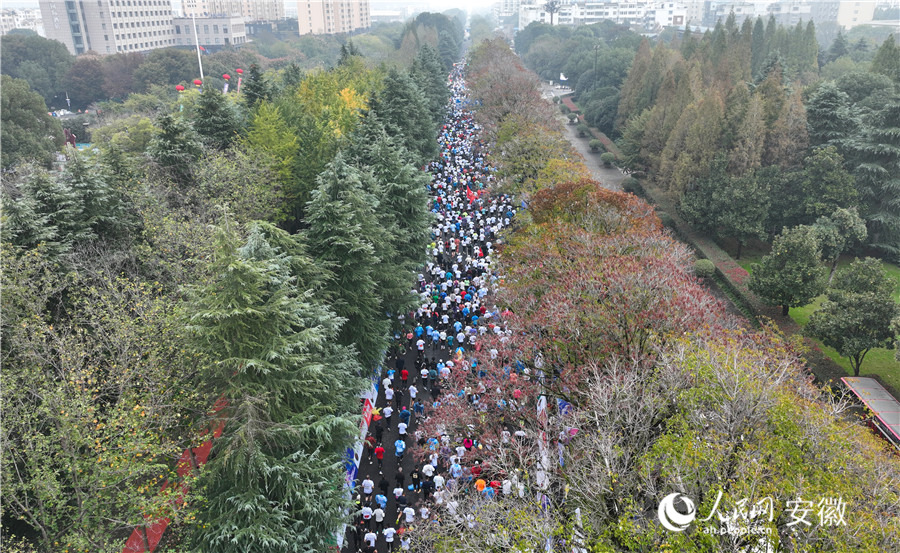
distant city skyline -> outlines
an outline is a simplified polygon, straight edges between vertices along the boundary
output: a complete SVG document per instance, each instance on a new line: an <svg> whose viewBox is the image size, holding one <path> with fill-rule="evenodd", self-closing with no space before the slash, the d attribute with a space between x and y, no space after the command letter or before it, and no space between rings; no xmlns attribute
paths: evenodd
<svg viewBox="0 0 900 553"><path fill-rule="evenodd" d="M428 4L430 11L442 12L454 8L459 8L474 12L484 11L488 11L492 4L476 0L454 0L451 2L443 2L436 0L426 0L422 1L410 0L406 1L402 0L393 1L387 0L372 0L372 4L390 3L393 4L408 4L415 5ZM39 9L39 0L3 0L2 4L2 8L7 9ZM175 11L180 12L182 8L182 4L181 0L172 0L172 6ZM296 11L296 0L284 0L285 8L292 8Z"/></svg>

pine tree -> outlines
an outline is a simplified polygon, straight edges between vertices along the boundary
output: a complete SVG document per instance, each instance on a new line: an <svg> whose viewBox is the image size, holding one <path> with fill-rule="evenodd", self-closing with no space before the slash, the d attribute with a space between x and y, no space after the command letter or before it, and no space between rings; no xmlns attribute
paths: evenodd
<svg viewBox="0 0 900 553"><path fill-rule="evenodd" d="M381 311L393 315L410 311L414 306L415 296L410 293L414 286L414 276L423 263L427 244L430 218L427 190L428 176L411 164L409 154L388 135L374 113L370 112L353 142L351 156L361 176L361 182L365 192L375 199L377 221L383 237L373 241L376 258L391 261L393 270L377 272L374 276L381 303Z"/></svg>
<svg viewBox="0 0 900 553"><path fill-rule="evenodd" d="M806 71L816 74L818 71L818 43L816 37L816 30L814 22L811 19L807 24L804 34L803 45L803 49L804 53L802 58L801 71L801 77L803 72Z"/></svg>
<svg viewBox="0 0 900 553"><path fill-rule="evenodd" d="M823 148L819 148L804 160L803 177L801 185L804 197L804 208L807 222L811 222L821 216L829 215L839 208L848 208L856 204L858 195L855 185L855 179L844 167L844 159L833 145Z"/></svg>
<svg viewBox="0 0 900 553"><path fill-rule="evenodd" d="M250 65L247 77L242 84L242 94L247 105L254 106L261 101L270 99L271 95L270 85L264 77L258 65L254 63Z"/></svg>
<svg viewBox="0 0 900 553"><path fill-rule="evenodd" d="M692 34L690 27L687 27L684 32L681 38L681 43L680 50L683 60L690 60L691 57L696 50L697 44Z"/></svg>
<svg viewBox="0 0 900 553"><path fill-rule="evenodd" d="M195 130L204 140L208 146L219 150L223 150L230 146L238 136L241 124L238 114L228 98L217 89L208 85L201 94L197 104L193 126Z"/></svg>
<svg viewBox="0 0 900 553"><path fill-rule="evenodd" d="M200 140L193 128L180 117L170 114L164 114L157 119L158 134L152 138L148 147L148 153L164 170L168 171L177 184L188 184L192 178L192 164L199 158L201 151Z"/></svg>
<svg viewBox="0 0 900 553"><path fill-rule="evenodd" d="M820 85L807 102L807 117L810 145L815 146L831 144L839 147L856 132L857 124L850 107L848 96L842 92L831 82L827 82Z"/></svg>
<svg viewBox="0 0 900 553"><path fill-rule="evenodd" d="M369 112L355 140L353 149L356 154L356 165L361 168L369 168L380 187L379 204L381 208L379 215L392 229L390 233L398 256L398 266L410 272L423 264L429 237L428 231L432 217L428 207L428 175L419 170L410 162L408 153L386 133L374 113Z"/></svg>
<svg viewBox="0 0 900 553"><path fill-rule="evenodd" d="M436 132L435 124L429 111L428 102L425 96L407 74L391 69L384 80L384 86L372 103L371 109L376 113L389 135L401 142L419 164L423 164L437 153Z"/></svg>
<svg viewBox="0 0 900 553"><path fill-rule="evenodd" d="M828 50L826 57L826 61L829 62L833 61L841 57L848 55L849 51L846 39L841 31L839 30L837 35Z"/></svg>
<svg viewBox="0 0 900 553"><path fill-rule="evenodd" d="M678 196L693 182L697 179L706 177L709 173L711 164L720 140L723 123L723 102L717 94L713 93L706 96L697 104L697 116L684 139L684 149L679 155L674 168L671 186Z"/></svg>
<svg viewBox="0 0 900 553"><path fill-rule="evenodd" d="M0 234L3 243L9 243L25 249L32 249L43 243L52 257L56 257L68 250L70 243L59 241L59 232L56 225L52 224L48 213L42 212L42 207L28 190L8 184L0 188L0 197L3 207L3 223L0 227ZM36 174L32 174L29 178L32 182L29 188L49 186L50 175L33 167ZM34 180L40 180L45 182L38 183Z"/></svg>
<svg viewBox="0 0 900 553"><path fill-rule="evenodd" d="M361 53L350 38L345 43L341 45L340 54L338 65L343 65L347 64L352 56L361 56Z"/></svg>
<svg viewBox="0 0 900 553"><path fill-rule="evenodd" d="M765 59L767 54L766 49L765 34L764 25L761 17L757 17L752 31L751 66L751 74L756 76L761 68L763 60Z"/></svg>
<svg viewBox="0 0 900 553"><path fill-rule="evenodd" d="M771 252L762 258L761 262L754 265L748 285L751 291L758 295L767 305L782 305L782 315L787 317L790 307L797 307L806 305L823 292L824 286L823 269L820 264L821 254L820 246L813 229L806 226L799 226L791 229L786 229L774 240Z"/></svg>
<svg viewBox="0 0 900 553"><path fill-rule="evenodd" d="M896 83L900 83L900 47L897 46L894 35L892 33L882 44L878 49L875 56L872 60L871 71L888 76Z"/></svg>
<svg viewBox="0 0 900 553"><path fill-rule="evenodd" d="M639 115L647 106L639 106L639 98L645 75L649 69L652 56L649 40L643 38L636 53L627 77L622 85L621 96L616 123L616 129L623 129L626 123L631 117Z"/></svg>
<svg viewBox="0 0 900 553"><path fill-rule="evenodd" d="M867 221L870 243L885 252L895 255L900 255L900 96L895 96L884 108L874 115L870 124L865 127L861 137L853 141L851 157L855 166L854 174L860 195L862 214Z"/></svg>
<svg viewBox="0 0 900 553"><path fill-rule="evenodd" d="M444 65L445 70L448 72L458 60L460 55L460 45L451 33L443 30L439 32L437 49Z"/></svg>
<svg viewBox="0 0 900 553"><path fill-rule="evenodd" d="M138 221L130 201L127 196L113 186L114 177L98 159L73 152L62 176L63 181L68 183L78 198L83 215L83 224L89 226L97 237L111 242L127 238L138 226Z"/></svg>
<svg viewBox="0 0 900 553"><path fill-rule="evenodd" d="M410 70L410 76L419 88L425 95L428 101L429 112L437 125L443 117L446 104L450 97L450 93L446 78L446 72L436 51L430 45L425 44L419 50Z"/></svg>
<svg viewBox="0 0 900 553"><path fill-rule="evenodd" d="M94 227L94 213L86 211L84 191L75 189L65 178L38 170L30 174L22 183L22 191L35 201L36 210L41 218L46 217L46 224L51 228L55 228L60 252L69 250L74 243L83 243L95 240L97 236Z"/></svg>
<svg viewBox="0 0 900 553"><path fill-rule="evenodd" d="M784 169L796 167L800 164L809 144L806 113L802 100L801 90L797 89L784 104L778 118L773 126L766 142L765 165L777 165Z"/></svg>
<svg viewBox="0 0 900 553"><path fill-rule="evenodd" d="M199 489L204 499L199 505L200 524L193 527L189 540L195 551L245 552L250 551L299 552L327 549L349 506L343 492L343 455L357 434L357 396L362 384L352 350L334 343L341 320L297 289L290 271L291 259L268 244L259 228L253 228L244 247L236 248L235 237L221 230L210 283L194 293L188 324L198 351L207 362L204 372L207 387L221 392L228 405L217 415L226 417L224 432L215 442L210 458L200 475Z"/></svg>
<svg viewBox="0 0 900 553"><path fill-rule="evenodd" d="M377 197L371 192L372 184L362 182L366 178L374 180L372 176L349 165L340 152L317 180L318 184L308 205L306 222L309 226L305 233L311 256L323 267L331 271L333 277L326 282L323 292L336 313L346 320L338 336L340 344L356 346L362 365L367 369L373 369L381 359L388 344L389 321L384 309L378 284L384 277L383 273L397 270L389 265L391 260L378 257L379 249L390 241L376 214L378 207Z"/></svg>
<svg viewBox="0 0 900 553"><path fill-rule="evenodd" d="M736 145L730 156L730 172L735 175L742 175L761 166L766 136L766 129L764 115L763 101L760 95L753 95L750 100L744 120L738 130Z"/></svg>

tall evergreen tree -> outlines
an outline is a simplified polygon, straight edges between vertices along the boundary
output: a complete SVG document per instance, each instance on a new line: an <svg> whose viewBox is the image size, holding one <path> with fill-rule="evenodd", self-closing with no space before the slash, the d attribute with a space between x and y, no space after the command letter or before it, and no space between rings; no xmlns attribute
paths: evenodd
<svg viewBox="0 0 900 553"><path fill-rule="evenodd" d="M425 96L408 75L392 68L384 80L384 86L372 103L371 109L376 113L389 135L398 140L413 156L418 164L423 164L437 153L436 132L435 124L429 111L428 102Z"/></svg>
<svg viewBox="0 0 900 553"><path fill-rule="evenodd" d="M168 171L173 179L180 184L188 184L192 177L192 165L201 154L201 146L199 137L190 124L179 116L171 114L164 114L157 119L158 134L151 139L148 148L148 153L164 170Z"/></svg>
<svg viewBox="0 0 900 553"><path fill-rule="evenodd" d="M247 76L242 83L242 94L248 106L253 106L261 101L270 99L271 95L271 90L269 84L263 75L258 65L254 63L250 65Z"/></svg>
<svg viewBox="0 0 900 553"><path fill-rule="evenodd" d="M343 455L357 432L356 397L362 384L352 350L334 343L341 320L298 289L290 272L291 258L271 247L258 228L253 228L244 247L236 248L235 237L222 230L214 259L213 280L194 294L188 325L201 358L206 360L205 377L207 386L221 393L227 404L218 415L226 417L225 426L200 477L199 488L205 500L198 506L200 523L194 527L189 540L195 551L240 552L255 551L300 552L326 550L350 506L343 493Z"/></svg>
<svg viewBox="0 0 900 553"><path fill-rule="evenodd" d="M68 250L69 242L59 242L59 229L52 223L50 214L43 212L42 206L31 193L34 188L50 186L49 180L51 177L45 172L35 169L36 173L31 174L28 180L30 190L4 183L0 190L0 198L4 207L3 223L0 227L0 234L3 243L9 243L22 248L31 249L43 244L53 258Z"/></svg>
<svg viewBox="0 0 900 553"><path fill-rule="evenodd" d="M440 30L438 37L438 43L437 48L444 65L446 71L449 72L453 65L459 60L461 45L451 32Z"/></svg>
<svg viewBox="0 0 900 553"><path fill-rule="evenodd" d="M340 54L338 65L343 65L347 64L352 56L361 56L361 52L359 50L352 41L353 40L349 39L341 45Z"/></svg>
<svg viewBox="0 0 900 553"><path fill-rule="evenodd" d="M414 306L415 296L410 293L414 285L414 274L423 265L430 218L427 191L428 176L410 163L409 154L387 134L374 112L370 112L353 140L350 156L359 172L364 192L374 199L377 222L382 233L380 238L372 241L376 259L391 260L392 270L375 272L374 277L383 312L391 315L394 322L396 314L409 312Z"/></svg>
<svg viewBox="0 0 900 553"><path fill-rule="evenodd" d="M738 130L736 146L730 155L730 171L736 175L742 175L761 166L766 137L766 130L763 101L760 95L753 95L750 100L744 120Z"/></svg>
<svg viewBox="0 0 900 553"><path fill-rule="evenodd" d="M820 85L807 102L807 118L810 146L817 146L830 144L840 146L849 137L853 135L857 127L857 123L851 109L848 96L842 92L831 82L827 82Z"/></svg>
<svg viewBox="0 0 900 553"><path fill-rule="evenodd" d="M858 195L854 183L854 177L844 167L844 160L835 147L830 146L823 148L819 148L804 160L803 177L801 185L804 196L803 202L805 214L807 218L805 222L810 223L819 217L829 215L839 208L848 208L856 204Z"/></svg>
<svg viewBox="0 0 900 553"><path fill-rule="evenodd" d="M210 147L220 150L224 150L234 142L241 127L240 118L230 100L216 88L212 86L207 86L202 92L197 104L193 126L196 131Z"/></svg>
<svg viewBox="0 0 900 553"><path fill-rule="evenodd" d="M410 76L419 88L425 95L428 101L429 112L437 125L443 118L445 106L450 96L450 91L447 85L446 72L436 51L429 44L424 44L419 50L410 70Z"/></svg>
<svg viewBox="0 0 900 553"><path fill-rule="evenodd" d="M428 175L417 169L409 160L409 154L386 133L374 113L369 112L354 142L354 151L359 168L370 168L379 186L380 217L392 228L390 234L398 256L398 266L410 272L424 263L425 252L429 239L428 231L432 217L428 207Z"/></svg>
<svg viewBox="0 0 900 553"><path fill-rule="evenodd" d="M636 53L627 77L622 85L621 95L616 122L616 128L622 129L631 117L639 115L647 105L640 105L640 90L646 74L649 69L652 56L649 40L643 38Z"/></svg>
<svg viewBox="0 0 900 553"><path fill-rule="evenodd" d="M784 169L796 167L802 162L802 158L808 147L809 141L806 112L802 100L801 92L798 88L783 105L781 111L770 132L765 145L766 149L764 160L764 165L777 165Z"/></svg>
<svg viewBox="0 0 900 553"><path fill-rule="evenodd" d="M873 116L871 124L865 127L861 137L853 142L851 155L856 167L854 173L861 200L862 215L867 221L869 232L869 241L878 248L895 256L900 255L900 96L895 96L885 107Z"/></svg>
<svg viewBox="0 0 900 553"><path fill-rule="evenodd" d="M849 51L847 41L842 32L839 30L837 35L827 51L826 62L830 62L844 56L848 55Z"/></svg>
<svg viewBox="0 0 900 553"><path fill-rule="evenodd" d="M871 71L888 76L896 83L900 83L900 47L897 46L894 35L892 33L882 44L877 51L872 61Z"/></svg>
<svg viewBox="0 0 900 553"><path fill-rule="evenodd" d="M387 347L390 323L383 307L381 292L378 285L383 278L382 273L397 270L389 265L391 259L377 257L382 245L391 243L376 214L379 199L371 192L373 185L363 181L374 177L348 164L340 152L317 179L318 184L308 205L306 221L309 226L305 233L311 256L325 268L329 269L334 276L325 283L323 292L336 313L346 320L338 336L339 342L347 346L355 343L364 369L374 369Z"/></svg>

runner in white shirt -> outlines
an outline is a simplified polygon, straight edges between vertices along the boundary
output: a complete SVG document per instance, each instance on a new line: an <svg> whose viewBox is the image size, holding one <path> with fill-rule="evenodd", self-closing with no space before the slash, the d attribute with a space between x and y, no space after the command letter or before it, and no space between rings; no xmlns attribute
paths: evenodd
<svg viewBox="0 0 900 553"><path fill-rule="evenodd" d="M371 479L367 478L362 481L362 486L364 494L368 496L372 494L374 487L374 483Z"/></svg>

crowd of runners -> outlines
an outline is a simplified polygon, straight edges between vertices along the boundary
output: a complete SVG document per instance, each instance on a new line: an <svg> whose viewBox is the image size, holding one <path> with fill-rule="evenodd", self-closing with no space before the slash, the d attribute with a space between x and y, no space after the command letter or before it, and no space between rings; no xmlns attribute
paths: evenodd
<svg viewBox="0 0 900 553"><path fill-rule="evenodd" d="M474 369L473 351L480 348L480 340L487 333L501 334L509 333L488 299L498 279L490 264L499 241L500 230L509 225L517 210L507 195L490 196L487 190L494 178L485 157L487 151L469 107L461 66L450 75L451 96L445 124L439 133L440 157L431 163L430 208L435 213L429 259L422 273L418 275L417 290L421 301L417 310L402 317L407 328L396 336L392 354L385 363L372 422L366 437L355 490L357 518L348 530L344 552L382 552L410 549L410 533L422 525L438 523L444 510L458 519L450 493L464 482L486 497L513 492L514 481L490 479L477 458L478 437L449 435L440 431L428 436L419 424L440 408L441 395L458 391L446 389L453 371ZM417 448L425 453L422 464L409 453ZM461 391L477 398L479 389Z"/></svg>

